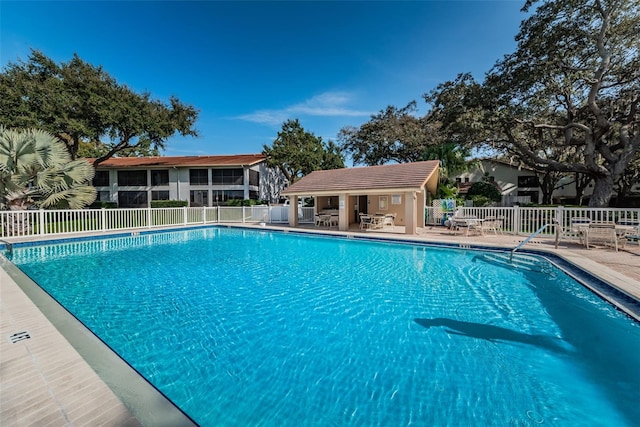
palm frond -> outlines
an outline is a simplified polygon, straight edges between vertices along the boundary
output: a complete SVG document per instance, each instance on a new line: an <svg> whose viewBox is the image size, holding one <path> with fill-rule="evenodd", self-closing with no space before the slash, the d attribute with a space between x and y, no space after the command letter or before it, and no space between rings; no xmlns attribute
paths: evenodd
<svg viewBox="0 0 640 427"><path fill-rule="evenodd" d="M32 137L35 144L35 149L38 157L37 161L43 168L61 166L67 163L71 160L70 156L65 144L58 138L46 132L39 130L33 129L28 131L29 135Z"/></svg>
<svg viewBox="0 0 640 427"><path fill-rule="evenodd" d="M85 185L81 186L76 186L64 191L56 192L51 194L39 201L39 206L46 209L53 208L63 209L67 208L72 209L81 209L89 205L95 201L96 195L96 189L89 185Z"/></svg>

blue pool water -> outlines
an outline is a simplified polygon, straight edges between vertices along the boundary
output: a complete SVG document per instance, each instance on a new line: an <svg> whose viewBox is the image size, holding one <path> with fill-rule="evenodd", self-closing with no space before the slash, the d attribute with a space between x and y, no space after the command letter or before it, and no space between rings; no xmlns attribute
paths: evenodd
<svg viewBox="0 0 640 427"><path fill-rule="evenodd" d="M14 247L13 262L202 426L319 426L342 425L365 426L518 425L629 426L640 420L640 325L611 307L543 259L531 271L487 263L480 252L235 229L203 228L190 230L22 248Z"/></svg>

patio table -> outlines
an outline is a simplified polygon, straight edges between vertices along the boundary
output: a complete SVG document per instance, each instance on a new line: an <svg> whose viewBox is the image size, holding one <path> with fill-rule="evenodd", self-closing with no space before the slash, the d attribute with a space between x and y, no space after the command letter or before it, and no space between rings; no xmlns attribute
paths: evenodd
<svg viewBox="0 0 640 427"><path fill-rule="evenodd" d="M455 216L452 220L452 225L451 229L455 234L461 227L465 228L465 236L469 235L470 230L479 231L482 235L482 230L481 226L484 219L476 218L467 218L461 217L455 218Z"/></svg>

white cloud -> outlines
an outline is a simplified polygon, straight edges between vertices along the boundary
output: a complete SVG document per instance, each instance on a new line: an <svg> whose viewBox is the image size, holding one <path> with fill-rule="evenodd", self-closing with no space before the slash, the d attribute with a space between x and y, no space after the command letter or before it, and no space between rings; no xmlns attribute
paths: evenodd
<svg viewBox="0 0 640 427"><path fill-rule="evenodd" d="M352 98L347 92L325 92L302 102L279 110L261 110L235 118L261 124L274 125L278 125L290 118L294 118L302 116L317 116L328 117L332 116L347 117L361 117L371 115L371 112L358 110L349 108L348 105Z"/></svg>

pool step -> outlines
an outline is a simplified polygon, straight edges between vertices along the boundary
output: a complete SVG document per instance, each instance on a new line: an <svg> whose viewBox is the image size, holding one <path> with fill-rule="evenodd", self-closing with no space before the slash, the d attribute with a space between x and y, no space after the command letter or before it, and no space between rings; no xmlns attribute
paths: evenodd
<svg viewBox="0 0 640 427"><path fill-rule="evenodd" d="M538 272L542 270L546 264L545 262L536 257L522 254L514 254L511 258L510 254L504 253L488 253L478 256L485 261L507 267L513 267Z"/></svg>

